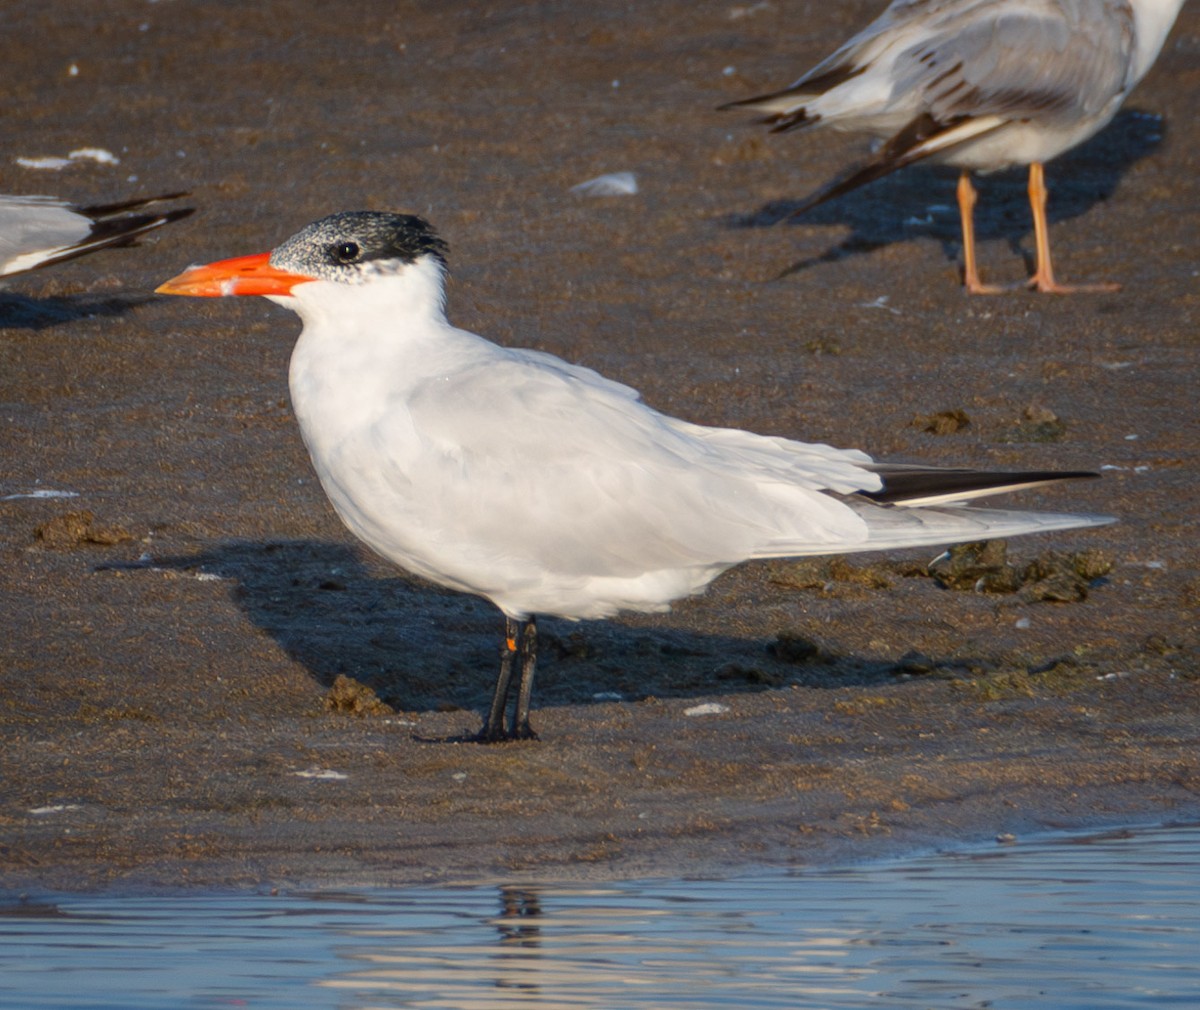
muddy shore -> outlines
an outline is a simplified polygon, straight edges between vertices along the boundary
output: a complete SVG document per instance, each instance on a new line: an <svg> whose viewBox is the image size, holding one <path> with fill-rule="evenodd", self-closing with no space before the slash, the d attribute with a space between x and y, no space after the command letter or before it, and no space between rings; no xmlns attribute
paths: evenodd
<svg viewBox="0 0 1200 1010"><path fill-rule="evenodd" d="M1 16L7 137L0 192L53 194L87 204L189 188L198 213L141 243L15 280L0 295L0 602L0 891L110 887L363 885L442 880L602 878L727 872L751 865L834 861L1048 827L1200 817L1200 608L1197 384L1200 8L1186 6L1156 67L1107 130L1049 166L1052 240L1061 279L1120 279L1121 293L1062 299L1024 293L974 300L961 293L953 172L915 167L788 223L770 224L867 149L854 137L769 137L716 105L785 83L872 17L880 3L639 5L360 3L343 19L323 4L110 3L93 8L56 1L16 5ZM450 319L502 343L542 348L632 384L656 407L691 420L865 448L878 458L976 466L1102 469L1103 479L1022 494L1021 506L1115 514L1117 525L1010 542L1012 570L1045 566L1014 593L963 591L929 575L924 554L742 566L667 615L594 622L547 621L535 720L541 741L487 748L467 743L491 691L500 621L491 605L413 580L358 548L322 498L289 411L285 371L297 320L260 299L168 300L151 291L189 263L264 250L324 213L365 207L425 214L451 244ZM1032 246L1022 172L981 181L981 264L989 279L1018 282ZM617 170L636 173L637 195L583 198L570 187ZM92 147L116 157L45 172L16 162ZM1105 563L1071 581L1071 558L1084 551ZM1079 591L1046 592L1050 574Z"/></svg>

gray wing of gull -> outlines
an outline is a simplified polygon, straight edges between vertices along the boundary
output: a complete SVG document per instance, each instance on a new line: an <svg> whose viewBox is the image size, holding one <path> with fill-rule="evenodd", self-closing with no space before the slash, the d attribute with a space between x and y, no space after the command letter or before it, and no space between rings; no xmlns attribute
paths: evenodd
<svg viewBox="0 0 1200 1010"><path fill-rule="evenodd" d="M945 18L935 35L907 49L894 69L896 94L921 91L929 113L944 124L965 117L996 115L1010 119L1035 118L1072 122L1100 115L1131 87L1134 45L1132 10L1124 0L1021 0L1001 5L972 4L960 14Z"/></svg>
<svg viewBox="0 0 1200 1010"><path fill-rule="evenodd" d="M724 107L747 106L773 112L779 130L817 121L803 112L805 104L844 85L856 88L868 79L876 79L870 90L889 93L891 107L914 116L925 112L944 125L971 116L997 115L1007 118L1061 116L1066 123L1102 113L1107 105L1137 83L1133 78L1134 29L1132 7L1125 0L899 0L863 30L783 91L737 102Z"/></svg>
<svg viewBox="0 0 1200 1010"><path fill-rule="evenodd" d="M23 196L19 197L3 196L0 200L0 275L21 270L21 258L38 253L72 246L86 238L91 233L92 221L72 209L69 204L49 197Z"/></svg>
<svg viewBox="0 0 1200 1010"><path fill-rule="evenodd" d="M0 278L23 273L85 255L102 248L130 244L143 233L189 216L195 209L188 207L160 212L141 212L150 205L177 199L189 194L178 192L104 205L78 206L47 196L0 196Z"/></svg>

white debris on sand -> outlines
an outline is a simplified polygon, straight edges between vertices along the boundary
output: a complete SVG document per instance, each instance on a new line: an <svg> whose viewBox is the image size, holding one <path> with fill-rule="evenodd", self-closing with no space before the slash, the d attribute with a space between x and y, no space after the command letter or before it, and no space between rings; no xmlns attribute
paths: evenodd
<svg viewBox="0 0 1200 1010"><path fill-rule="evenodd" d="M16 157L16 163L21 167L37 170L50 170L57 171L72 164L90 160L99 164L107 164L114 165L119 163L119 159L111 152L105 149L96 147L86 147L71 151L65 158L56 156L31 157Z"/></svg>
<svg viewBox="0 0 1200 1010"><path fill-rule="evenodd" d="M684 715L690 717L703 716L721 714L729 711L729 706L718 703L705 703L685 709Z"/></svg>
<svg viewBox="0 0 1200 1010"><path fill-rule="evenodd" d="M68 156L72 161L91 160L100 164L118 164L119 160L113 153L105 149L96 147L87 147L71 151Z"/></svg>
<svg viewBox="0 0 1200 1010"><path fill-rule="evenodd" d="M0 497L0 501L5 501L23 499L51 499L74 498L81 496L77 492L48 489L36 489L32 492L14 493Z"/></svg>
<svg viewBox="0 0 1200 1010"><path fill-rule="evenodd" d="M326 769L313 767L303 770L290 773L297 777L326 781L336 781L345 780L349 777L347 774L330 769Z"/></svg>
<svg viewBox="0 0 1200 1010"><path fill-rule="evenodd" d="M15 159L18 165L25 168L37 170L60 170L71 163L69 159L58 157L47 156L45 157L33 158L19 157Z"/></svg>
<svg viewBox="0 0 1200 1010"><path fill-rule="evenodd" d="M592 197L605 196L635 195L638 191L637 181L633 172L624 171L606 174L573 186L570 191L579 195Z"/></svg>

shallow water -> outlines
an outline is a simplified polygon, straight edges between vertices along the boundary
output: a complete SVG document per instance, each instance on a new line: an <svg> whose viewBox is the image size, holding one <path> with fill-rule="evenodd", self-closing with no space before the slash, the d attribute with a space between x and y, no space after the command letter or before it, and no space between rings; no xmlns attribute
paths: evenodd
<svg viewBox="0 0 1200 1010"><path fill-rule="evenodd" d="M861 1007L1131 1008L1200 1007L1200 825L1052 837L832 870L777 871L725 880L655 880L596 886L516 886L295 894L145 897L56 896L0 909L0 1006L10 1010L42 1008L452 1008Z"/></svg>

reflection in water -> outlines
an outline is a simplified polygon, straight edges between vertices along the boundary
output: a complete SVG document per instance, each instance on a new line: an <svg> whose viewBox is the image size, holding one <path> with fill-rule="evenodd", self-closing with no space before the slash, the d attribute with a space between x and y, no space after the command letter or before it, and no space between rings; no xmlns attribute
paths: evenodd
<svg viewBox="0 0 1200 1010"><path fill-rule="evenodd" d="M533 889L521 887L502 887L500 891L501 901L501 913L496 925L503 943L514 943L527 947L537 947L540 934L539 926L535 921L542 913L538 892Z"/></svg>
<svg viewBox="0 0 1200 1010"><path fill-rule="evenodd" d="M501 913L494 922L500 937L500 949L495 958L498 974L494 984L497 989L510 988L541 994L539 983L531 978L526 979L525 964L531 956L527 952L539 949L540 927L536 920L542 915L539 896L536 890L519 887L501 887ZM503 969L514 968L512 978Z"/></svg>
<svg viewBox="0 0 1200 1010"><path fill-rule="evenodd" d="M0 1008L102 1010L329 1007L350 1010L401 1008L584 1010L588 1008L803 1008L960 1006L1071 1010L1200 1006L1200 826L1064 837L843 869L768 874L722 881L641 881L599 886L520 886L267 896L72 897L0 907Z"/></svg>

